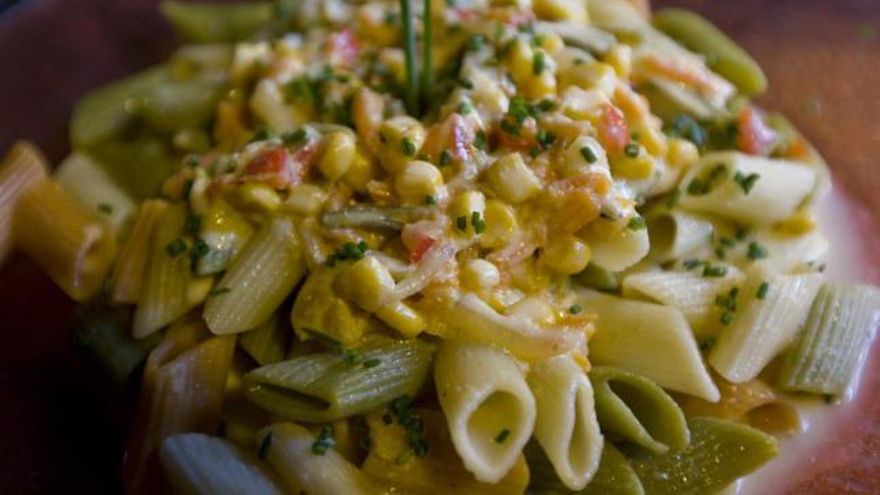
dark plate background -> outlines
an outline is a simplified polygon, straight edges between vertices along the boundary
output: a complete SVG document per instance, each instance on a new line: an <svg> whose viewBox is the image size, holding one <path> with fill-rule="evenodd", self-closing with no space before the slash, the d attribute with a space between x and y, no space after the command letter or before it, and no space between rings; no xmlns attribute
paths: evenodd
<svg viewBox="0 0 880 495"><path fill-rule="evenodd" d="M880 90L880 2L873 0L672 0L655 2L655 6L684 5L704 13L745 46L766 67L772 86L764 105L787 113L829 159L838 186L850 196L863 241L863 279L880 283L880 163ZM73 305L35 267L21 256L14 256L0 273L0 493L113 493L119 490L116 479L129 405L94 379L94 370L74 353L66 326ZM18 137L35 140L56 163L67 153L66 126L72 104L91 88L162 59L175 43L170 29L157 17L156 0L0 0L0 8L15 3L0 15L0 152ZM880 363L875 358L862 382L863 392L855 413L791 477L790 494L880 493Z"/></svg>

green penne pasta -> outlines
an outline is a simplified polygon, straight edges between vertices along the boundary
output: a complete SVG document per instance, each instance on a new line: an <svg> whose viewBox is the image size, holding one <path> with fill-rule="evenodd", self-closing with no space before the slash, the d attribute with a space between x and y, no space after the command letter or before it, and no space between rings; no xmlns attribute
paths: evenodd
<svg viewBox="0 0 880 495"><path fill-rule="evenodd" d="M388 340L377 340L355 350L349 349L347 353L334 353L312 354L258 368L244 375L244 392L246 397L257 405L275 414L294 421L325 422L362 414L403 395L414 396L426 382L431 367L433 346L419 340L394 341Z"/></svg>
<svg viewBox="0 0 880 495"><path fill-rule="evenodd" d="M750 473L775 456L778 450L777 442L774 438L748 426L712 418L693 418L688 423L691 433L691 442L687 449L677 454L659 454L637 449L629 449L625 452L629 456L631 465L639 477L647 493L659 495L694 495L712 493L725 487L737 479Z"/></svg>
<svg viewBox="0 0 880 495"><path fill-rule="evenodd" d="M866 350L876 326L878 312L880 308L880 292L875 287L837 283L826 283L820 290L812 306L806 325L787 354L778 381L779 386L785 390L821 394L842 395L851 382L862 356Z"/></svg>
<svg viewBox="0 0 880 495"><path fill-rule="evenodd" d="M208 299L205 305L204 318L212 332L219 334L237 333L252 329L265 322L290 293L306 271L305 262L300 244L292 222L289 218L279 217L264 226L245 248L217 285L215 292L224 291Z"/></svg>
<svg viewBox="0 0 880 495"><path fill-rule="evenodd" d="M653 25L688 48L706 56L709 67L736 85L741 92L749 96L758 95L766 91L768 84L766 76L756 61L746 52L709 21L695 13L684 9L668 8L656 12L651 19Z"/></svg>
<svg viewBox="0 0 880 495"><path fill-rule="evenodd" d="M536 442L530 442L524 451L528 462L530 473L530 483L527 492L532 495L565 495L569 494L584 495L640 495L644 494L641 482L623 454L611 444L606 442L603 447L599 468L589 483L584 489L574 492L568 489L558 478L552 465L540 447Z"/></svg>
<svg viewBox="0 0 880 495"><path fill-rule="evenodd" d="M597 416L604 432L612 432L627 440L642 446L653 452L660 453L682 451L689 443L689 433L684 415L680 408L668 394L650 380L635 374L608 367L596 367L590 371L589 376L593 384Z"/></svg>
<svg viewBox="0 0 880 495"><path fill-rule="evenodd" d="M291 333L285 317L281 312L277 312L264 323L252 330L240 334L238 345L260 365L263 366L284 360L286 355Z"/></svg>
<svg viewBox="0 0 880 495"><path fill-rule="evenodd" d="M244 40L254 33L257 29L271 20L273 9L273 2L192 3L173 1L163 1L160 5L160 11L188 41L200 43L206 43L236 41Z"/></svg>
<svg viewBox="0 0 880 495"><path fill-rule="evenodd" d="M274 480L267 466L263 465L254 455L245 453L225 440L200 433L186 433L167 438L162 444L159 453L159 457L165 472L176 493L199 495L208 495L220 493L231 493L257 495L281 495L283 491Z"/></svg>
<svg viewBox="0 0 880 495"><path fill-rule="evenodd" d="M159 330L202 302L211 290L211 279L197 277L192 274L190 259L185 253L190 247L181 237L186 213L186 206L180 203L167 207L154 230L150 255L140 296L134 317L133 334L135 338L143 338Z"/></svg>
<svg viewBox="0 0 880 495"><path fill-rule="evenodd" d="M140 340L133 340L130 335L131 311L127 309L114 308L80 307L75 312L74 334L77 344L91 355L107 373L116 384L124 384L135 369L143 363L149 353L162 339L159 334L154 334L148 338Z"/></svg>

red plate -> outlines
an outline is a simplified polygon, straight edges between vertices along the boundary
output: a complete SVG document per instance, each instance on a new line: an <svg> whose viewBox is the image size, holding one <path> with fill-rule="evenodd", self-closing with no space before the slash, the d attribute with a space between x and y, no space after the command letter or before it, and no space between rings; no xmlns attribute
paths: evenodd
<svg viewBox="0 0 880 495"><path fill-rule="evenodd" d="M681 5L702 11L747 48L767 70L772 87L763 105L786 113L824 153L832 167L837 185L849 195L863 244L861 264L864 279L880 283L880 174L880 4L866 0L740 0L734 2L690 1L656 1L654 6ZM0 493L113 493L119 491L116 475L131 406L96 381L90 366L75 354L66 325L73 305L33 265L18 255L0 271L0 432ZM19 137L35 140L57 163L67 152L66 124L73 103L91 88L163 59L173 44L171 30L158 17L155 0L21 0L0 16L0 151ZM863 379L860 401L841 427L790 476L790 494L880 493L880 356L875 356Z"/></svg>

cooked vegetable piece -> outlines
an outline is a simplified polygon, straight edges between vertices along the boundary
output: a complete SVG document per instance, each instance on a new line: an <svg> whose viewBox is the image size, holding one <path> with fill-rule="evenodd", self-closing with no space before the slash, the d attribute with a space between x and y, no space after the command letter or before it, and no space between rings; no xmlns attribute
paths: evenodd
<svg viewBox="0 0 880 495"><path fill-rule="evenodd" d="M195 3L165 0L160 5L161 12L185 38L192 42L207 43L245 40L253 34L262 26L271 20L273 11L273 2L258 1L250 2L204 3Z"/></svg>

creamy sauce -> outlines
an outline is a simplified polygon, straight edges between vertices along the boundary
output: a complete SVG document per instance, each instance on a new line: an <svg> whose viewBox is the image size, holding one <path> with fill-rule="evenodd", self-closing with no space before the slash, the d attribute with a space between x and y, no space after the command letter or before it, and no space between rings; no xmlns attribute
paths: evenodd
<svg viewBox="0 0 880 495"><path fill-rule="evenodd" d="M780 439L780 455L757 471L739 482L739 495L763 495L783 492L799 470L815 463L820 456L820 444L853 414L857 414L855 396L868 352L864 352L856 379L839 404L831 407L820 400L798 400L796 404L801 415L802 431L789 437ZM860 248L864 240L860 238L854 223L841 220L853 218L856 206L848 203L840 193L836 191L824 199L817 210L820 224L824 234L830 240L830 251L827 261L826 277L830 280L857 282L870 282L871 273L864 271L862 261L864 257Z"/></svg>

